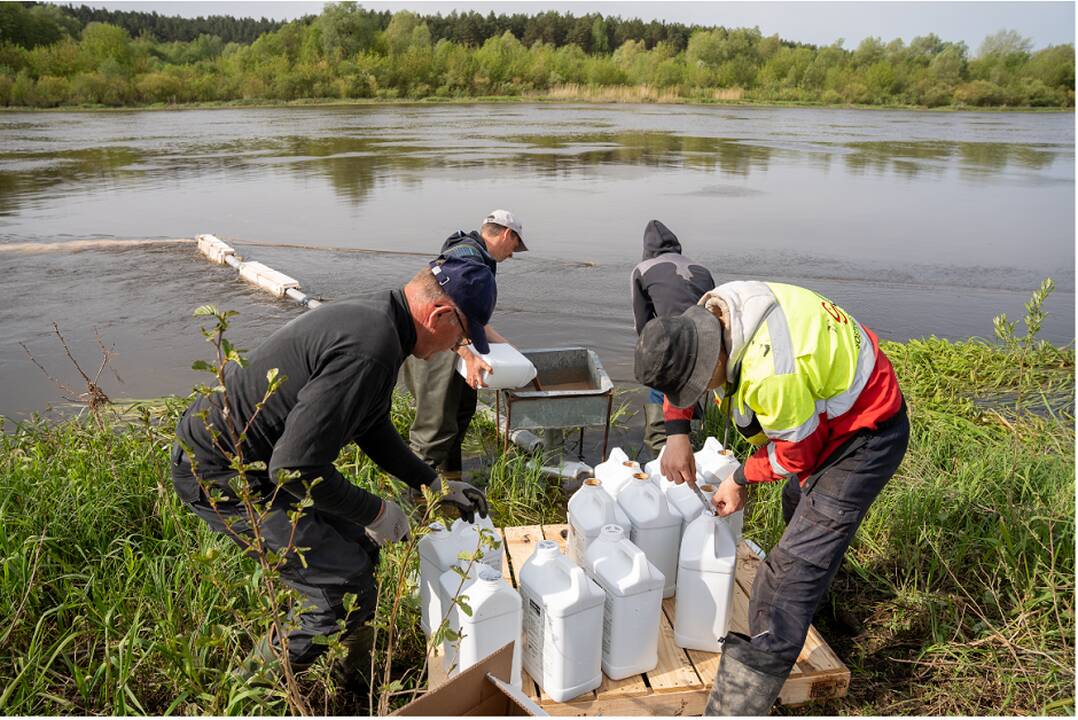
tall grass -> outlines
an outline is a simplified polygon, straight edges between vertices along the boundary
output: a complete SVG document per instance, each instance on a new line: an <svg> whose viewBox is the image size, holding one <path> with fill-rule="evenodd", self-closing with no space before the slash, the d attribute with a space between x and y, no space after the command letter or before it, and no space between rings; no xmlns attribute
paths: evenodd
<svg viewBox="0 0 1078 720"><path fill-rule="evenodd" d="M1037 343L952 342L932 338L883 346L896 368L910 407L912 438L907 459L866 518L817 623L854 673L849 698L795 712L858 714L1072 714L1074 707L1074 350ZM0 709L5 714L287 714L288 706L279 690L242 685L231 676L255 640L234 619L259 607L257 567L183 508L170 486L167 452L175 420L188 399L171 399L106 416L102 427L86 418L8 424L0 442ZM547 522L564 518L564 498L556 484L541 478L537 459L496 453L490 423L476 423L469 447L488 454L489 497L498 524ZM381 623L396 599L393 675L403 703L421 679L426 644L418 628L419 607L411 592L415 556L389 547L379 570ZM766 548L783 532L778 487L755 488L745 532ZM338 465L355 483L378 492L404 494L404 487L382 474L353 446L342 452ZM367 713L368 700L314 690L324 712ZM413 411L399 396L392 411L399 429L406 430ZM709 416L705 432L721 433L716 418ZM850 615L859 627L850 630L837 620Z"/></svg>

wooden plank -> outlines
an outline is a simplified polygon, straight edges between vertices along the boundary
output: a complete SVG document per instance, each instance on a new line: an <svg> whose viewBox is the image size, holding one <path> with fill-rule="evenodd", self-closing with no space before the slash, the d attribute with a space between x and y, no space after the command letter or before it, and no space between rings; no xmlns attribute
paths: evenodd
<svg viewBox="0 0 1078 720"><path fill-rule="evenodd" d="M515 576L519 584L519 574L525 562L534 551L536 544L543 539L542 528L536 524L532 526L506 527L503 536L506 542L506 554L509 558ZM518 583L515 587L519 587Z"/></svg>
<svg viewBox="0 0 1078 720"><path fill-rule="evenodd" d="M565 703L550 703L542 705L543 710L554 716L685 716L702 714L706 701L707 693L701 689L666 692L634 697L617 696L608 698L601 696L594 700L581 701L576 700Z"/></svg>
<svg viewBox="0 0 1078 720"><path fill-rule="evenodd" d="M604 674L602 684L594 693L601 698L624 697L647 695L650 691L644 680L644 675L635 675L619 680L613 680Z"/></svg>
<svg viewBox="0 0 1078 720"><path fill-rule="evenodd" d="M505 538L506 529L500 527L499 531L502 537L502 576L512 587L516 588L517 586L512 573L512 568Z"/></svg>
<svg viewBox="0 0 1078 720"><path fill-rule="evenodd" d="M720 653L712 653L691 649L684 649L687 655L703 685L705 690L709 690L713 682L721 657ZM672 627L675 619L676 605L675 597L663 599L663 612Z"/></svg>
<svg viewBox="0 0 1078 720"><path fill-rule="evenodd" d="M656 668L646 673L649 683L654 690L659 691L677 690L701 686L701 681L684 650L676 645L672 623L660 612L659 620L658 663Z"/></svg>

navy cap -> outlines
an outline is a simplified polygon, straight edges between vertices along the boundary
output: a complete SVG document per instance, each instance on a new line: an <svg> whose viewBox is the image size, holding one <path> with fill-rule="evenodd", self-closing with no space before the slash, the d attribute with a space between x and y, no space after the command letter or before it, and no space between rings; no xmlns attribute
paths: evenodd
<svg viewBox="0 0 1078 720"><path fill-rule="evenodd" d="M452 256L448 256L430 262L430 266L439 284L467 319L467 329L469 338L477 351L482 354L490 353L484 326L488 324L495 308L497 291L494 275L485 264L474 259Z"/></svg>

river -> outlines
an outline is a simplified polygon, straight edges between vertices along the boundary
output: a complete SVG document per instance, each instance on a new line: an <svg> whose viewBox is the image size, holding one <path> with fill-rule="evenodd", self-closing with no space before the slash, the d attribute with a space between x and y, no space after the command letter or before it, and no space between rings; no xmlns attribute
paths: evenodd
<svg viewBox="0 0 1078 720"><path fill-rule="evenodd" d="M301 310L243 285L231 270L206 263L186 239L213 232L245 254L295 277L313 294L339 299L402 284L458 228L475 229L490 208L506 207L521 217L530 251L505 263L499 271L499 306L492 325L521 347L590 346L619 385L632 383L633 333L628 284L646 222L659 218L679 236L687 254L709 267L718 282L752 277L806 285L832 298L884 338L992 336L992 316L1004 311L1017 320L1030 293L1045 276L1057 281L1042 336L1061 344L1074 338L1075 151L1073 114L941 112L702 106L519 104L407 105L0 114L0 259L5 295L0 305L0 414L15 419L61 402L61 393L28 358L20 343L57 379L77 390L82 384L52 333L54 320L89 375L96 374L101 356L97 338L116 352L101 384L115 399L187 392L198 378L189 365L208 352L191 311L204 302L239 311L233 336L249 348Z"/></svg>

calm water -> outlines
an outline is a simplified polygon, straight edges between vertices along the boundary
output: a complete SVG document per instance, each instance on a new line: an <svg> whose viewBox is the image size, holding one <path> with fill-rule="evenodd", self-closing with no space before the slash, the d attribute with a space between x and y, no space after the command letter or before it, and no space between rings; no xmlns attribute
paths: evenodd
<svg viewBox="0 0 1078 720"><path fill-rule="evenodd" d="M115 397L146 397L189 390L196 378L189 364L207 351L190 311L206 301L241 311L234 335L249 348L299 311L241 284L230 270L207 264L188 243L142 243L212 232L230 241L245 255L297 277L308 291L335 299L399 285L457 228L473 229L491 207L508 207L523 219L530 252L501 266L495 328L524 348L585 344L597 350L616 383L632 382L632 322L626 278L639 257L642 229L651 218L661 219L679 235L688 255L706 264L719 282L737 278L771 279L807 285L833 298L885 338L992 336L992 316L1002 311L1018 319L1030 291L1047 275L1058 282L1043 335L1060 343L1074 337L1075 166L1073 114L1000 114L645 106L472 105L0 115L0 266L6 292L0 307L0 415L18 417L60 401L59 392L24 355L20 341L60 380L79 386L51 332L55 320L91 376L100 360L96 334L117 353L102 385ZM76 246L82 240L126 241Z"/></svg>

